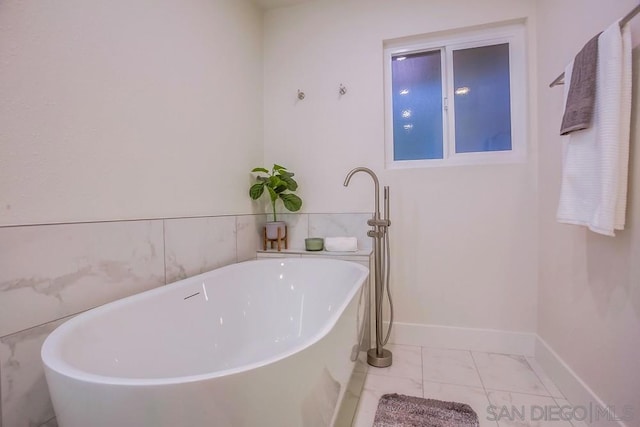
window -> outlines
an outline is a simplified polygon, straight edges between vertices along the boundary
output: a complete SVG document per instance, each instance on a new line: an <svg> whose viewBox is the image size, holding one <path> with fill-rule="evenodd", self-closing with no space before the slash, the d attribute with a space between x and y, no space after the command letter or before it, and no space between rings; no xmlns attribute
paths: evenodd
<svg viewBox="0 0 640 427"><path fill-rule="evenodd" d="M386 141L386 163L389 168L454 165L463 164L516 162L524 160L526 133L526 94L524 32L524 25L510 25L500 27L427 37L405 41L389 41L385 43Z"/></svg>

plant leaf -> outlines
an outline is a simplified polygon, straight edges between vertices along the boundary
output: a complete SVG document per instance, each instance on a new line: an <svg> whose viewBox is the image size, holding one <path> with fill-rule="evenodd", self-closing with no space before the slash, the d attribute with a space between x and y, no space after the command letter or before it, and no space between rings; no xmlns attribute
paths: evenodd
<svg viewBox="0 0 640 427"><path fill-rule="evenodd" d="M285 184L281 184L274 188L274 191L278 194L279 194L283 192L288 189L288 186Z"/></svg>
<svg viewBox="0 0 640 427"><path fill-rule="evenodd" d="M263 172L268 174L269 172L266 168L258 167L254 168L251 172Z"/></svg>
<svg viewBox="0 0 640 427"><path fill-rule="evenodd" d="M281 179L283 181L286 183L288 190L292 191L296 191L298 187L298 185L296 181L290 176L282 176Z"/></svg>
<svg viewBox="0 0 640 427"><path fill-rule="evenodd" d="M281 193L279 196L282 200L286 209L293 212L300 210L301 206L302 206L302 202L301 198L296 195L288 193Z"/></svg>
<svg viewBox="0 0 640 427"><path fill-rule="evenodd" d="M251 186L249 190L249 196L250 194L251 199L255 200L257 199L263 194L264 190L264 182L260 182L262 183L257 183Z"/></svg>
<svg viewBox="0 0 640 427"><path fill-rule="evenodd" d="M272 176L268 178L268 186L274 189L281 186L287 186L286 182L282 180L279 176L275 175Z"/></svg>
<svg viewBox="0 0 640 427"><path fill-rule="evenodd" d="M290 177L294 176L294 173L287 171L283 169L284 170L279 170L276 175L282 177L282 176L286 176Z"/></svg>
<svg viewBox="0 0 640 427"><path fill-rule="evenodd" d="M276 201L278 197L278 195L273 188L272 188L268 186L266 187L269 193L272 203Z"/></svg>
<svg viewBox="0 0 640 427"><path fill-rule="evenodd" d="M274 164L273 166L273 170L276 171L281 171L286 170L286 168L277 164Z"/></svg>

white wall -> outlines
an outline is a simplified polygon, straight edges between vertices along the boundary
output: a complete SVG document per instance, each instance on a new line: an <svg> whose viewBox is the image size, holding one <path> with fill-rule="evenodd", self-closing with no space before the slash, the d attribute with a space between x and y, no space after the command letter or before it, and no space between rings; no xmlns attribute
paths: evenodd
<svg viewBox="0 0 640 427"><path fill-rule="evenodd" d="M562 87L548 88L548 84L563 71L566 64L582 47L586 41L637 5L637 0L606 2L595 0L540 0L539 5L539 37L538 41L540 146L539 165L539 212L540 246L539 318L538 333L606 404L614 405L621 414L623 405L634 405L634 420L628 425L636 425L640 416L640 263L640 163L638 107L640 96L640 57L638 47L634 52L634 104L632 116L632 145L627 229L613 238L596 235L581 227L558 224L555 218L560 189L562 145L558 132L562 115ZM632 23L632 32L636 32L635 45L640 41L640 25L637 17Z"/></svg>
<svg viewBox="0 0 640 427"><path fill-rule="evenodd" d="M249 170L262 161L262 13L249 2L235 0L83 1L45 2L33 0L8 0L0 2L0 225L244 213L252 211L247 189L250 181Z"/></svg>
<svg viewBox="0 0 640 427"><path fill-rule="evenodd" d="M245 0L186 0L78 1L2 0L0 10L0 426L53 425L55 421L39 354L42 342L55 327L72 315L101 304L145 290L187 275L255 257L262 215L230 215L254 210L248 195L251 168L263 162L262 125L262 12ZM107 220L107 222L31 226L37 224ZM207 218L152 220L158 218L203 215ZM125 221L140 217L149 221Z"/></svg>
<svg viewBox="0 0 640 427"><path fill-rule="evenodd" d="M373 184L365 175L355 176L348 190L341 185L350 168L361 165L375 169L383 184L391 186L392 288L396 300L396 321L534 332L536 323L537 241L535 183L535 132L531 132L529 160L527 164L458 167L405 170L384 170L383 40L527 17L530 48L530 73L534 76L535 32L535 2L526 0L456 1L385 0L367 1L314 1L298 6L267 11L265 18L265 102L264 107L265 163L278 162L298 173L306 212L371 212L373 208ZM342 97L337 94L340 82L347 87L349 93ZM305 101L298 101L296 95L298 88L306 93ZM535 106L535 90L529 87L531 105ZM530 123L535 130L535 110L532 106Z"/></svg>

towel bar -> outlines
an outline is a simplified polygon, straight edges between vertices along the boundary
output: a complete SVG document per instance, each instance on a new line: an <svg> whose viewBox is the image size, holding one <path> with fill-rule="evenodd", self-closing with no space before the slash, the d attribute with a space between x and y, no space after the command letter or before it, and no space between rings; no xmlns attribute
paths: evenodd
<svg viewBox="0 0 640 427"><path fill-rule="evenodd" d="M621 28L625 25L639 13L640 13L640 4L633 9L626 15L621 19L619 24ZM550 83L549 87L553 87L559 85L563 85L565 76L564 72L555 79Z"/></svg>

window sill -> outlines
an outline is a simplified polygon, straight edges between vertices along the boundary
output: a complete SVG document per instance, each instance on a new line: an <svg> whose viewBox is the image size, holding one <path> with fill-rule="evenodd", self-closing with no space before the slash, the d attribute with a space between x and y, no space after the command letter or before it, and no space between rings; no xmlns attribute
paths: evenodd
<svg viewBox="0 0 640 427"><path fill-rule="evenodd" d="M417 160L395 161L386 162L385 168L388 170L402 169L425 168L461 166L505 164L522 164L527 163L527 155L513 152L501 153L470 153L460 154L444 159L431 159Z"/></svg>

